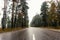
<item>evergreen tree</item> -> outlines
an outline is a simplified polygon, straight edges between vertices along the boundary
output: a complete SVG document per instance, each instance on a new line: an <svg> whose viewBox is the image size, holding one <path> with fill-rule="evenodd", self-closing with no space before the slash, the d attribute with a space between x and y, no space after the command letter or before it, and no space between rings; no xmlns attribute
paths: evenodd
<svg viewBox="0 0 60 40"><path fill-rule="evenodd" d="M6 28L6 19L7 21L6 17L6 13L7 7L6 3L7 5L7 0L4 0L4 6L3 17L1 22L2 24L2 29Z"/></svg>
<svg viewBox="0 0 60 40"><path fill-rule="evenodd" d="M9 15L8 17L7 20L8 18L7 23L7 28L11 28L11 20L9 19Z"/></svg>
<svg viewBox="0 0 60 40"><path fill-rule="evenodd" d="M13 4L12 5L12 14L11 23L11 27L14 28L14 5L15 7L14 2L17 0L12 0Z"/></svg>
<svg viewBox="0 0 60 40"><path fill-rule="evenodd" d="M18 20L20 20L19 25L22 27L28 27L28 17L27 10L28 8L26 0L19 0L21 1L21 4L18 6L23 8L21 8L21 12L20 15L19 14L18 16ZM19 18L19 15L20 16L22 17ZM20 22L21 22L21 23L20 24ZM23 25L20 25L21 24Z"/></svg>
<svg viewBox="0 0 60 40"><path fill-rule="evenodd" d="M30 24L31 27L38 27L42 26L42 19L41 15L38 14L34 16Z"/></svg>
<svg viewBox="0 0 60 40"><path fill-rule="evenodd" d="M58 19L58 23L57 23L59 27L60 25L60 1L57 0L58 6L57 7Z"/></svg>
<svg viewBox="0 0 60 40"><path fill-rule="evenodd" d="M47 26L48 25L47 21L47 17L48 15L47 14L48 10L48 6L46 1L44 2L43 3L41 7L41 13L43 20L43 26Z"/></svg>

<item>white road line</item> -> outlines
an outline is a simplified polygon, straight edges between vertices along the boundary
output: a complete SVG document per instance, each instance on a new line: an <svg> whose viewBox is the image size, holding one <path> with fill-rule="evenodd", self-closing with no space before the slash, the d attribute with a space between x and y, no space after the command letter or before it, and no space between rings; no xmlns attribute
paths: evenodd
<svg viewBox="0 0 60 40"><path fill-rule="evenodd" d="M33 40L35 40L35 35L33 33Z"/></svg>

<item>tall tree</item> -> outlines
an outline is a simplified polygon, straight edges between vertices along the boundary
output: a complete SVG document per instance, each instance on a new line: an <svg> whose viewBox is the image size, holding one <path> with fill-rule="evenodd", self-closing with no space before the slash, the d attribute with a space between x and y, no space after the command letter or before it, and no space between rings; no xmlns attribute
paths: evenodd
<svg viewBox="0 0 60 40"><path fill-rule="evenodd" d="M23 20L23 26L27 27L28 25L28 17L27 10L28 8L26 0L21 0L22 9L23 15L24 13Z"/></svg>
<svg viewBox="0 0 60 40"><path fill-rule="evenodd" d="M11 27L14 28L14 17L15 5L16 0L12 0L13 4L12 2L12 14L11 23Z"/></svg>
<svg viewBox="0 0 60 40"><path fill-rule="evenodd" d="M18 18L19 19L17 20L22 20L20 21L22 25L19 26L26 27L28 26L28 17L27 10L29 7L28 8L26 0L19 0L21 1L21 5L18 6L22 8L21 9L20 15L17 15L22 17ZM20 18L21 18L22 19L20 19Z"/></svg>
<svg viewBox="0 0 60 40"><path fill-rule="evenodd" d="M43 26L47 26L47 18L48 6L46 1L44 2L43 3L41 7L41 13L43 20L44 24L43 22Z"/></svg>
<svg viewBox="0 0 60 40"><path fill-rule="evenodd" d="M58 6L57 7L58 19L58 23L57 23L59 27L60 25L60 1L57 0Z"/></svg>
<svg viewBox="0 0 60 40"><path fill-rule="evenodd" d="M56 10L56 6L54 2L51 3L51 4L49 16L50 24L52 26L58 26L56 25L57 21L57 15Z"/></svg>
<svg viewBox="0 0 60 40"><path fill-rule="evenodd" d="M16 3L15 7L15 11L14 22L14 27L18 27L17 23L18 17L17 18L18 14L18 11L17 13L18 9L18 0L14 3Z"/></svg>
<svg viewBox="0 0 60 40"><path fill-rule="evenodd" d="M7 0L4 0L4 7L3 16L1 24L2 22L2 29L6 28L6 16L7 4Z"/></svg>
<svg viewBox="0 0 60 40"><path fill-rule="evenodd" d="M9 15L7 18L7 28L11 28L11 20L9 19Z"/></svg>

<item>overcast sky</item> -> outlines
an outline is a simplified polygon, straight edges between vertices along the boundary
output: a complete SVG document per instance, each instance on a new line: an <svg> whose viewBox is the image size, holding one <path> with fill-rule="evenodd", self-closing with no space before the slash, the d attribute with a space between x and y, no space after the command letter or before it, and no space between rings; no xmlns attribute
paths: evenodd
<svg viewBox="0 0 60 40"><path fill-rule="evenodd" d="M29 8L28 10L29 22L30 23L34 15L35 16L36 14L40 14L40 10L42 2L47 1L49 0L27 0ZM0 14L1 12L0 19L0 23L1 25L1 20L3 12L2 9L4 7L4 3L3 0L0 0Z"/></svg>
<svg viewBox="0 0 60 40"><path fill-rule="evenodd" d="M2 8L4 7L3 3L4 4L3 0L0 0L0 28L1 26L1 20L3 13Z"/></svg>
<svg viewBox="0 0 60 40"><path fill-rule="evenodd" d="M49 0L28 0L28 4L29 8L28 13L29 19L29 23L30 23L32 19L36 14L40 14L40 10L41 6L44 1L51 1Z"/></svg>

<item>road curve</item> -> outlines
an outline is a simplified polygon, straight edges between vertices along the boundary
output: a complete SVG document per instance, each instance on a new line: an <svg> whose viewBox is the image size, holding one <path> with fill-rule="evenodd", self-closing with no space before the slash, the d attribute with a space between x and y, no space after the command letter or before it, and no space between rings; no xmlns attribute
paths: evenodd
<svg viewBox="0 0 60 40"><path fill-rule="evenodd" d="M21 30L12 32L2 33L0 35L0 40L60 40L60 32L53 31L46 29L41 28L37 28L31 27L32 28L28 28Z"/></svg>

